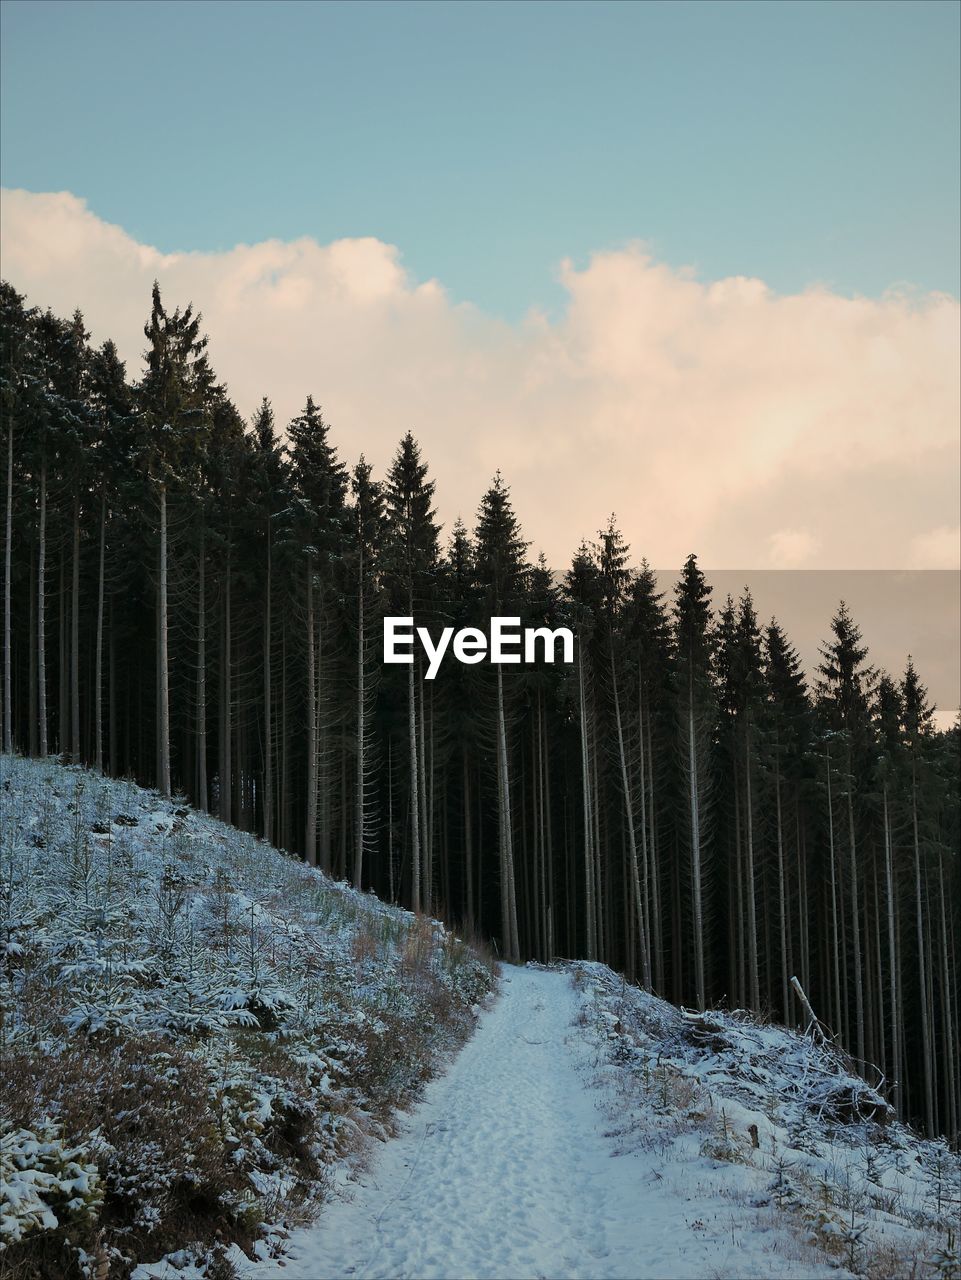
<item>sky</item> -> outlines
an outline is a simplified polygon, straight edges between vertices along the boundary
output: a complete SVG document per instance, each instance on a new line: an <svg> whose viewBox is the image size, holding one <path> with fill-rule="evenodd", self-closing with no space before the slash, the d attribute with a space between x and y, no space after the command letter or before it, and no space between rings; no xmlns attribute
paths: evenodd
<svg viewBox="0 0 961 1280"><path fill-rule="evenodd" d="M222 250L267 239L372 237L400 247L415 277L440 279L452 298L515 321L531 306L563 306L557 265L642 238L661 262L693 266L707 278L756 275L782 293L817 283L872 297L904 281L922 290L959 291L959 5L946 3L485 4L148 3L3 0L2 183L35 191L70 190L103 218L159 250Z"/></svg>
<svg viewBox="0 0 961 1280"><path fill-rule="evenodd" d="M959 223L959 13L956 3L524 4L99 3L3 0L1 152L3 274L33 302L67 314L80 305L96 342L112 336L135 376L153 278L171 306L191 300L203 313L214 367L245 415L267 394L283 423L313 394L323 405L344 458L364 453L382 471L403 431L414 430L437 479L440 517L471 520L484 486L502 468L531 542L559 566L616 511L637 556L674 566L692 549L716 568L955 568L959 558Z"/></svg>

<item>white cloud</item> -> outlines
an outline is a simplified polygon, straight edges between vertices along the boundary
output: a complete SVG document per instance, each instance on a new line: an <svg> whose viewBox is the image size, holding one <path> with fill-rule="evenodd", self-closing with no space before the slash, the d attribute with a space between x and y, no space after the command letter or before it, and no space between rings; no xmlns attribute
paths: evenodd
<svg viewBox="0 0 961 1280"><path fill-rule="evenodd" d="M961 569L961 526L956 525L952 527L944 525L914 536L911 543L913 566L917 568L954 569Z"/></svg>
<svg viewBox="0 0 961 1280"><path fill-rule="evenodd" d="M637 555L670 566L694 549L708 566L935 567L942 564L958 512L959 304L948 296L893 293L880 300L842 298L820 287L781 298L756 279L736 278L708 283L654 261L640 245L596 255L583 270L561 264L569 303L556 323L534 312L516 327L448 299L440 283L412 281L396 248L373 239L269 241L224 252L163 254L99 219L75 195L3 193L3 273L30 301L67 313L80 305L97 340L113 336L133 373L139 369L151 281L157 276L169 305L191 301L203 312L215 369L245 414L268 393L282 422L294 414L310 391L322 403L343 456L351 462L363 451L382 469L408 427L419 437L438 484L439 513L448 521L460 511L469 521L494 468L505 471L528 536L558 565L615 510Z"/></svg>
<svg viewBox="0 0 961 1280"><path fill-rule="evenodd" d="M801 567L811 560L821 543L806 529L797 529L792 528L777 530L769 539L768 561L773 568L792 569Z"/></svg>

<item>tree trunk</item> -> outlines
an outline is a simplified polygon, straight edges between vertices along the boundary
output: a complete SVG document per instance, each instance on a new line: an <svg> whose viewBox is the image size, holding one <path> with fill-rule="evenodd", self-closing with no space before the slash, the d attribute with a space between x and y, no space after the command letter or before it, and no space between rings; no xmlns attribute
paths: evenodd
<svg viewBox="0 0 961 1280"><path fill-rule="evenodd" d="M97 618L96 625L94 687L94 765L96 770L102 773L104 769L103 728L103 651L105 576L106 495L101 493L98 566Z"/></svg>
<svg viewBox="0 0 961 1280"><path fill-rule="evenodd" d="M501 861L501 900L502 912L501 927L506 959L513 964L519 961L519 946L513 850L513 840L509 773L503 686L502 666L497 664L497 735L499 775L501 780L499 814Z"/></svg>
<svg viewBox="0 0 961 1280"><path fill-rule="evenodd" d="M610 658L611 676L622 790L624 798L629 850L630 874L636 916L637 938L641 961L643 986L645 990L651 990L651 970L645 916L645 905L641 890L637 843L635 831L633 799L628 772L616 670L612 646Z"/></svg>
<svg viewBox="0 0 961 1280"><path fill-rule="evenodd" d="M596 960L593 853L593 835L594 831L589 741L583 657L580 638L578 641L578 685L584 821L585 899L584 904L586 927L585 959Z"/></svg>
<svg viewBox="0 0 961 1280"><path fill-rule="evenodd" d="M206 571L205 528L202 522L201 526L198 562L198 592L196 696L196 797L198 806L205 812L208 808L207 737L206 671Z"/></svg>
<svg viewBox="0 0 961 1280"><path fill-rule="evenodd" d="M12 648L11 625L12 565L13 460L14 426L11 412L8 428L7 468L4 571L4 685L3 716L3 750L9 754L13 749L12 686Z"/></svg>
<svg viewBox="0 0 961 1280"><path fill-rule="evenodd" d="M365 777L365 741L366 719L365 696L365 620L364 597L364 563L362 540L359 547L358 576L358 638L357 661L357 740L355 818L355 843L353 877L353 885L360 890L362 881L365 835L365 806L364 799Z"/></svg>
<svg viewBox="0 0 961 1280"><path fill-rule="evenodd" d="M865 1063L865 1024L859 898L859 890L853 798L854 779L850 743L847 750L847 804L851 885L851 919L853 946L857 1058L859 1067L863 1072Z"/></svg>
<svg viewBox="0 0 961 1280"><path fill-rule="evenodd" d="M776 743L775 750L776 840L777 844L779 920L782 1015L785 1024L790 1024L792 1020L790 1014L789 976L793 968L793 958L790 954L788 914L786 896L786 885L780 762L779 748Z"/></svg>
<svg viewBox="0 0 961 1280"><path fill-rule="evenodd" d="M418 757L414 663L408 665L408 724L410 771L411 854L412 880L412 908L415 913L421 911L421 857L419 816L420 812L420 790L418 782Z"/></svg>
<svg viewBox="0 0 961 1280"><path fill-rule="evenodd" d="M699 773L696 745L696 725L693 670L688 677L688 771L691 836L691 851L693 930L696 999L699 1008L704 1009L706 1005L706 988L703 929L704 921L702 897L701 864Z"/></svg>
<svg viewBox="0 0 961 1280"><path fill-rule="evenodd" d="M316 842L317 830L317 700L316 661L315 646L316 642L313 594L313 560L308 558L307 567L306 596L307 673L307 759L306 780L307 784L305 826L305 854L308 864L317 866Z"/></svg>
<svg viewBox="0 0 961 1280"><path fill-rule="evenodd" d="M74 762L79 763L81 756L80 729L80 687L79 633L80 591L80 497L78 491L74 498L72 552L71 631L70 656L70 705L71 715L70 750Z"/></svg>
<svg viewBox="0 0 961 1280"><path fill-rule="evenodd" d="M829 841L831 920L832 963L830 969L834 1002L834 1025L838 1031L843 1018L840 981L840 949L836 873L835 838L833 813L832 766L829 746L826 750L826 772L829 827Z"/></svg>
<svg viewBox="0 0 961 1280"><path fill-rule="evenodd" d="M46 565L47 479L47 464L45 455L41 458L40 479L40 494L37 569L37 633L36 637L37 667L37 713L39 737L39 756L46 757L48 752L46 657L45 633Z"/></svg>
<svg viewBox="0 0 961 1280"><path fill-rule="evenodd" d="M263 796L263 826L264 836L267 841L273 843L275 839L274 824L273 732L272 717L272 557L271 532L268 520L266 539L266 572L263 631L263 687L264 709L264 773Z"/></svg>
<svg viewBox="0 0 961 1280"><path fill-rule="evenodd" d="M746 865L745 869L748 943L748 959L751 1006L756 1011L760 1010L759 966L757 936L753 797L753 777L750 724L745 726L744 745L745 777L745 797Z"/></svg>
<svg viewBox="0 0 961 1280"><path fill-rule="evenodd" d="M924 899L922 877L917 794L917 769L912 748L912 787L911 806L915 885L915 898L922 1035L923 1069L926 1135L930 1138L935 1138L932 1032L928 999L927 962L927 951L924 926Z"/></svg>
<svg viewBox="0 0 961 1280"><path fill-rule="evenodd" d="M468 923L473 930L475 923L475 915L473 873L473 856L470 776L468 752L466 742L462 742L463 807L464 823L465 878L466 898L466 913Z"/></svg>
<svg viewBox="0 0 961 1280"><path fill-rule="evenodd" d="M233 692L232 667L232 604L231 591L232 569L232 549L228 541L225 571L223 606L223 627L221 665L221 745L219 769L219 817L230 824L233 816L233 750L232 697Z"/></svg>
<svg viewBox="0 0 961 1280"><path fill-rule="evenodd" d="M171 790L169 681L168 658L168 543L166 486L162 484L160 488L160 525L158 607L159 628L158 635L158 750L157 779L158 787L162 795L169 797Z"/></svg>
<svg viewBox="0 0 961 1280"><path fill-rule="evenodd" d="M421 889L424 908L429 914L432 908L432 832L427 797L426 741L427 729L425 710L424 681L422 677L419 687L419 708L420 730L418 740L418 779L420 792L419 799L421 818L421 841L423 861L421 876Z"/></svg>
<svg viewBox="0 0 961 1280"><path fill-rule="evenodd" d="M886 783L883 788L882 801L885 867L886 905L890 983L891 1059L891 1101L900 1118L902 1114L902 1096L900 1080L901 1066L901 1041L902 1015L900 999L899 968L897 958L897 939L895 919L895 884L888 790Z"/></svg>

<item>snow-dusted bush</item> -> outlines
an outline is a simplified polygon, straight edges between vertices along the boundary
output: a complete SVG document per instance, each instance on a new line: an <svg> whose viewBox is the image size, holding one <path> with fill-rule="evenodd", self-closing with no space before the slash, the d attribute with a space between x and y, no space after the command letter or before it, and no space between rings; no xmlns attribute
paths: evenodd
<svg viewBox="0 0 961 1280"><path fill-rule="evenodd" d="M51 1232L78 1224L85 1220L93 1222L102 1203L102 1189L97 1165L90 1158L89 1147L67 1145L58 1126L46 1118L32 1129L11 1130L0 1135L0 1184L3 1194L0 1210L0 1251L19 1243L32 1232Z"/></svg>
<svg viewBox="0 0 961 1280"><path fill-rule="evenodd" d="M0 1113L9 1121L4 1143L20 1162L16 1212L4 1216L4 1267L18 1277L91 1275L107 1264L113 1278L180 1248L199 1260L218 1237L249 1247L259 1232L308 1217L325 1194L331 1164L386 1128L391 1110L428 1077L439 1056L473 1024L472 1008L493 984L490 968L437 924L355 892L246 835L148 791L61 765L0 756L0 1036L5 1068L0 1084Z"/></svg>

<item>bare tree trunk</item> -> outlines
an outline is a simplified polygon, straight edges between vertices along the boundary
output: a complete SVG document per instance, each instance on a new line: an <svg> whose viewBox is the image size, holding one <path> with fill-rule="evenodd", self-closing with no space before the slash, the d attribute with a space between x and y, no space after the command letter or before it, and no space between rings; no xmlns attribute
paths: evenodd
<svg viewBox="0 0 961 1280"><path fill-rule="evenodd" d="M74 761L79 763L81 756L80 729L79 630L80 595L80 497L77 491L74 498L72 552L71 632L70 661L71 754Z"/></svg>
<svg viewBox="0 0 961 1280"><path fill-rule="evenodd" d="M167 499L165 484L160 485L160 527L158 605L159 626L158 639L158 721L159 727L157 777L158 787L162 795L169 796L171 789L169 681L168 656L168 558Z"/></svg>
<svg viewBox="0 0 961 1280"><path fill-rule="evenodd" d="M782 1016L786 1024L790 1023L789 977L793 969L793 957L790 952L788 914L787 907L781 783L779 747L775 746L775 774L776 830L778 874L780 950Z"/></svg>
<svg viewBox="0 0 961 1280"><path fill-rule="evenodd" d="M39 756L38 677L38 660L37 625L38 619L37 588L37 561L31 546L29 585L28 675L28 737L29 755Z"/></svg>
<svg viewBox="0 0 961 1280"><path fill-rule="evenodd" d="M585 954L587 960L596 960L593 852L593 834L594 830L589 740L583 658L580 639L578 639L578 684L584 820L585 902L586 937Z"/></svg>
<svg viewBox="0 0 961 1280"><path fill-rule="evenodd" d="M465 741L462 748L463 797L466 903L467 920L473 929L475 921L474 889L473 880L473 856L470 775L468 753Z"/></svg>
<svg viewBox="0 0 961 1280"><path fill-rule="evenodd" d="M832 766L829 746L826 750L827 776L827 792L829 827L829 843L831 915L832 960L831 975L833 982L834 1012L833 1016L836 1029L840 1029L843 1013L841 1001L839 924L837 897L835 842L833 808L832 775Z"/></svg>
<svg viewBox="0 0 961 1280"><path fill-rule="evenodd" d="M196 777L197 803L202 810L208 810L207 739L206 667L206 571L205 529L202 524L198 561L198 609L197 628L198 632L196 686Z"/></svg>
<svg viewBox="0 0 961 1280"><path fill-rule="evenodd" d="M864 1070L865 1058L865 1022L859 899L859 890L853 798L854 779L850 743L847 750L847 804L851 885L851 919L854 956L854 973L857 1058L860 1069Z"/></svg>
<svg viewBox="0 0 961 1280"><path fill-rule="evenodd" d="M940 937L943 1035L946 1072L945 1079L946 1123L943 1128L948 1137L956 1137L958 1129L957 1102L956 1054L957 1050L954 1022L948 924L945 899L945 878L943 854L939 849L938 876L938 890L940 925Z"/></svg>
<svg viewBox="0 0 961 1280"><path fill-rule="evenodd" d="M886 783L883 788L882 801L885 865L886 904L890 982L891 1056L892 1061L891 1082L891 1101L900 1117L902 1113L902 1094L900 1081L902 1017L895 917L895 885L888 791Z"/></svg>
<svg viewBox="0 0 961 1280"><path fill-rule="evenodd" d="M411 857L412 877L412 909L416 912L421 911L421 856L419 815L420 811L420 790L418 780L418 757L414 663L408 665L408 725L410 768Z"/></svg>
<svg viewBox="0 0 961 1280"><path fill-rule="evenodd" d="M593 889L593 901L595 905L595 931L597 959L606 960L604 909L604 886L601 868L601 853L602 849L600 820L602 805L600 801L599 770L599 755L596 720L591 725L592 745L590 755L592 774L592 784L594 825L592 870L594 878Z"/></svg>
<svg viewBox="0 0 961 1280"><path fill-rule="evenodd" d="M358 639L357 662L357 744L355 812L355 843L353 877L353 885L360 890L362 881L365 834L365 805L364 800L365 778L366 693L365 688L365 620L364 597L364 567L363 544L360 539L358 567Z"/></svg>
<svg viewBox="0 0 961 1280"><path fill-rule="evenodd" d="M544 831L543 906L545 921L546 959L549 964L554 959L554 939L552 917L554 890L552 875L554 860L549 754L547 744L547 725L543 699L541 699L542 732L541 737L543 756L543 807L545 827Z"/></svg>
<svg viewBox="0 0 961 1280"><path fill-rule="evenodd" d="M506 957L510 962L515 963L519 960L519 945L513 849L513 840L505 709L504 704L502 666L497 664L497 719L498 765L501 780L499 814L501 861L501 878L502 934Z"/></svg>
<svg viewBox="0 0 961 1280"><path fill-rule="evenodd" d="M427 802L426 748L426 722L424 700L424 682L422 678L419 689L420 730L418 740L418 767L419 801L421 816L421 841L423 860L421 879L421 888L424 908L429 914L432 908L432 851L430 818Z"/></svg>
<svg viewBox="0 0 961 1280"><path fill-rule="evenodd" d="M94 765L97 771L102 773L104 768L103 733L103 644L104 622L106 517L106 496L102 492L101 501L99 540L97 611L95 653L94 690Z"/></svg>
<svg viewBox="0 0 961 1280"><path fill-rule="evenodd" d="M796 859L798 878L798 912L800 959L802 981L807 988L810 984L810 954L807 875L806 858L806 843L801 822L800 807L795 799L795 827Z"/></svg>
<svg viewBox="0 0 961 1280"><path fill-rule="evenodd" d="M58 681L57 749L60 753L69 754L69 648L67 636L68 618L66 584L66 543L61 540L59 562L58 619Z"/></svg>
<svg viewBox="0 0 961 1280"><path fill-rule="evenodd" d="M388 785L387 789L388 797L388 859L389 899L391 903L396 903L395 864L394 819L394 794L392 752L392 743L388 737L388 758L387 763Z"/></svg>
<svg viewBox="0 0 961 1280"><path fill-rule="evenodd" d="M313 561L309 558L307 564L306 601L307 667L307 785L305 825L305 856L310 865L317 866L316 838L317 831L317 693L315 644L316 640L313 595Z"/></svg>
<svg viewBox="0 0 961 1280"><path fill-rule="evenodd" d="M288 689L287 662L287 621L282 614L281 659L281 713L280 734L281 750L280 773L280 791L278 799L278 810L280 847L286 850L290 848L290 828L289 741L287 705Z"/></svg>
<svg viewBox="0 0 961 1280"><path fill-rule="evenodd" d="M231 822L233 814L233 704L232 647L232 549L228 541L225 571L223 606L223 627L221 668L222 674L221 714L220 718L221 730L219 816L226 822Z"/></svg>
<svg viewBox="0 0 961 1280"><path fill-rule="evenodd" d="M688 768L691 843L692 894L696 1001L702 1010L706 1005L706 988L703 929L704 921L702 896L699 773L696 745L696 726L693 671L690 671L688 682Z"/></svg>
<svg viewBox="0 0 961 1280"><path fill-rule="evenodd" d="M37 583L37 712L39 736L39 756L46 757L48 753L46 658L45 634L46 626L45 611L46 583L47 464L45 455L41 459Z"/></svg>
<svg viewBox="0 0 961 1280"><path fill-rule="evenodd" d="M13 455L14 433L13 416L11 412L8 428L5 541L4 610L4 699L3 722L3 749L8 753L13 751L12 704L12 647L11 624L12 572L12 523L13 501Z"/></svg>
<svg viewBox="0 0 961 1280"><path fill-rule="evenodd" d="M643 718L642 743L646 760L647 776L644 801L647 810L646 825L648 830L647 841L648 852L647 861L651 871L651 906L654 984L657 991L664 992L664 948L659 864L656 829L656 812L654 786L653 740L650 715L649 711Z"/></svg>
<svg viewBox="0 0 961 1280"><path fill-rule="evenodd" d="M933 1073L933 1041L928 997L927 967L924 922L924 897L922 879L917 793L917 768L912 747L912 825L915 883L915 896L921 1019L926 1133L929 1138L935 1137Z"/></svg>
<svg viewBox="0 0 961 1280"><path fill-rule="evenodd" d="M263 636L263 686L264 708L264 767L263 822L264 838L272 844L275 840L274 823L273 733L272 714L272 556L271 533L268 521L266 544L266 573Z"/></svg>
<svg viewBox="0 0 961 1280"><path fill-rule="evenodd" d="M744 743L745 769L745 798L746 862L745 866L750 994L752 1008L757 1012L760 1008L759 967L757 937L753 796L752 777L751 741L750 728L746 725Z"/></svg>
<svg viewBox="0 0 961 1280"><path fill-rule="evenodd" d="M610 659L611 675L622 789L624 798L629 850L630 873L636 917L638 948L640 952L643 985L646 991L651 989L651 974L650 957L645 919L645 906L641 890L637 843L635 831L633 798L628 773L616 670L612 646Z"/></svg>
<svg viewBox="0 0 961 1280"><path fill-rule="evenodd" d="M114 609L111 601L108 650L109 673L108 680L108 737L109 751L107 755L107 771L114 776L119 775L119 748L117 728L117 715L116 678L117 674L116 653L116 640L114 626Z"/></svg>

